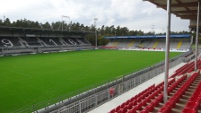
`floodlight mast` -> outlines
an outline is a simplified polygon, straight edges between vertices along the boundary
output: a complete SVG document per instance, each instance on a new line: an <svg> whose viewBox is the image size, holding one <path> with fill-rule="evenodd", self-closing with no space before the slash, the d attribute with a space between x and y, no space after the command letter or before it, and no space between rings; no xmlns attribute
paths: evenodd
<svg viewBox="0 0 201 113"><path fill-rule="evenodd" d="M3 20L5 23L6 18L7 17L3 16Z"/></svg>
<svg viewBox="0 0 201 113"><path fill-rule="evenodd" d="M98 18L94 18L94 22L95 34L95 49L97 49L97 36L96 23L98 20Z"/></svg>
<svg viewBox="0 0 201 113"><path fill-rule="evenodd" d="M70 29L70 16L68 16L62 15L62 32L63 30L64 18L67 18L69 21L69 31Z"/></svg>

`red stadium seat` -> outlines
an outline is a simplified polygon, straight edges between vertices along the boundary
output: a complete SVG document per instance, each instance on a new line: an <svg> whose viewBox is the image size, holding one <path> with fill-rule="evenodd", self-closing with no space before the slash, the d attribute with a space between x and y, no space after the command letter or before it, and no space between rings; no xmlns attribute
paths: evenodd
<svg viewBox="0 0 201 113"><path fill-rule="evenodd" d="M181 113L196 113L198 112L193 109L187 108L185 107L182 111Z"/></svg>
<svg viewBox="0 0 201 113"><path fill-rule="evenodd" d="M128 110L127 113L133 113L132 109L130 110Z"/></svg>
<svg viewBox="0 0 201 113"><path fill-rule="evenodd" d="M132 109L133 105L133 102L131 102L131 104L130 102L128 106L127 104L127 108L129 109Z"/></svg>
<svg viewBox="0 0 201 113"><path fill-rule="evenodd" d="M154 108L153 104L149 104L149 110L151 113L154 109Z"/></svg>
<svg viewBox="0 0 201 113"><path fill-rule="evenodd" d="M116 112L118 113L124 113L122 109L121 109Z"/></svg>
<svg viewBox="0 0 201 113"><path fill-rule="evenodd" d="M148 111L144 109L145 110L140 111L140 113L150 113Z"/></svg>
<svg viewBox="0 0 201 113"><path fill-rule="evenodd" d="M134 106L137 105L137 100L133 101L133 104Z"/></svg>
<svg viewBox="0 0 201 113"><path fill-rule="evenodd" d="M128 108L126 107L128 106L126 106L122 109L123 113L126 113Z"/></svg>
<svg viewBox="0 0 201 113"><path fill-rule="evenodd" d="M113 109L108 113L115 113L115 109Z"/></svg>
<svg viewBox="0 0 201 113"><path fill-rule="evenodd" d="M115 111L118 112L116 111L120 110L121 106L117 106L119 107L116 107Z"/></svg>
<svg viewBox="0 0 201 113"><path fill-rule="evenodd" d="M126 104L125 102L121 104L121 108L123 108L127 105Z"/></svg>
<svg viewBox="0 0 201 113"><path fill-rule="evenodd" d="M135 106L131 109L132 113L136 113L136 112L138 108Z"/></svg>
<svg viewBox="0 0 201 113"><path fill-rule="evenodd" d="M199 104L200 103L196 102L189 101L186 105L185 107L193 109L196 111L198 111L199 105Z"/></svg>
<svg viewBox="0 0 201 113"><path fill-rule="evenodd" d="M130 102L130 100L127 100L125 103L127 106Z"/></svg>
<svg viewBox="0 0 201 113"><path fill-rule="evenodd" d="M171 112L168 112L168 108L164 106L160 109L159 109L158 113L169 113Z"/></svg>
<svg viewBox="0 0 201 113"><path fill-rule="evenodd" d="M197 96L193 96L188 100L190 101L194 101L200 103L201 101L201 97Z"/></svg>

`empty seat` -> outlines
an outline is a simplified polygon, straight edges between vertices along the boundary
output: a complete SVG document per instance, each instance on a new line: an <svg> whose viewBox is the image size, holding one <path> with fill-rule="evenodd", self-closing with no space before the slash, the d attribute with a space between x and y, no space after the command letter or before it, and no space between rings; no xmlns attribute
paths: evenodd
<svg viewBox="0 0 201 113"><path fill-rule="evenodd" d="M198 111L199 105L200 105L199 102L197 102L189 101L186 105L185 107L193 109L196 111Z"/></svg>
<svg viewBox="0 0 201 113"><path fill-rule="evenodd" d="M114 109L109 112L110 113L115 113L115 109Z"/></svg>
<svg viewBox="0 0 201 113"><path fill-rule="evenodd" d="M157 112L160 113L170 113L170 111L168 107L164 106Z"/></svg>
<svg viewBox="0 0 201 113"><path fill-rule="evenodd" d="M182 111L182 113L197 113L197 111L193 110L195 109L187 108L185 107Z"/></svg>

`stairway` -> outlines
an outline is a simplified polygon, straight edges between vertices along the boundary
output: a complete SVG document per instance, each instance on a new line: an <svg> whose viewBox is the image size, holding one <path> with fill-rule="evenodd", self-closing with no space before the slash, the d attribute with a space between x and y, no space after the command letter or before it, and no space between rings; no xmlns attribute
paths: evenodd
<svg viewBox="0 0 201 113"><path fill-rule="evenodd" d="M180 48L182 44L182 40L181 40L178 42L177 49L181 49Z"/></svg>
<svg viewBox="0 0 201 113"><path fill-rule="evenodd" d="M128 48L132 47L134 43L134 41L133 41L128 44Z"/></svg>
<svg viewBox="0 0 201 113"><path fill-rule="evenodd" d="M155 42L152 48L156 48L159 42L157 42L159 41Z"/></svg>

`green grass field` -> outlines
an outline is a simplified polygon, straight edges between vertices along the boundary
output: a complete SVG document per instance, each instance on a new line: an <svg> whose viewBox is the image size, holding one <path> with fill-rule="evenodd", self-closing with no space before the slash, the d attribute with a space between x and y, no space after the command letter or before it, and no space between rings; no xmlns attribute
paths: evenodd
<svg viewBox="0 0 201 113"><path fill-rule="evenodd" d="M28 108L30 112L35 108L31 106L40 102L46 102L51 104L52 101L48 101L54 99L55 102L61 99L63 99L63 95L66 95L66 97L74 95L80 92L96 86L114 79L122 75L126 75L128 74L147 67L152 65L163 60L165 56L165 52L154 52L132 51L108 50L89 50L85 51L79 51L60 53L42 54L21 56L9 57L0 57L0 113L6 113L15 112L20 109L26 109ZM182 53L171 53L169 57L173 57L178 55Z"/></svg>

